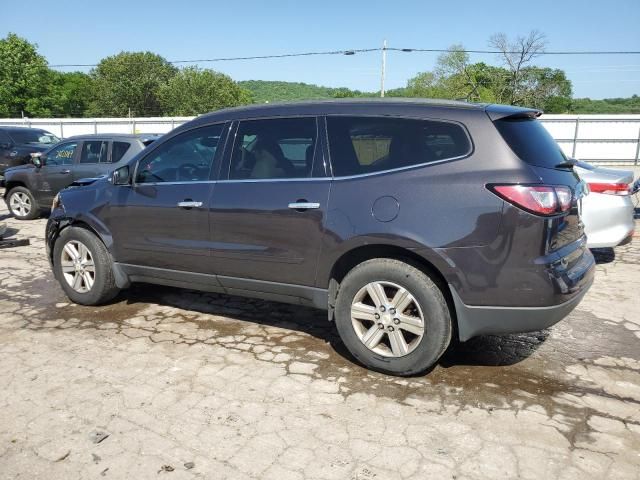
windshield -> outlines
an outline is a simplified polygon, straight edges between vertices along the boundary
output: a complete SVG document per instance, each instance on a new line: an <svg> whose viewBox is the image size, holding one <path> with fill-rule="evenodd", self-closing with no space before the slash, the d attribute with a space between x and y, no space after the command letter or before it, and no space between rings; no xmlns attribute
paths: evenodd
<svg viewBox="0 0 640 480"><path fill-rule="evenodd" d="M25 129L10 130L10 135L16 144L34 144L53 145L61 140L53 134L49 132L42 130L29 129L25 128Z"/></svg>

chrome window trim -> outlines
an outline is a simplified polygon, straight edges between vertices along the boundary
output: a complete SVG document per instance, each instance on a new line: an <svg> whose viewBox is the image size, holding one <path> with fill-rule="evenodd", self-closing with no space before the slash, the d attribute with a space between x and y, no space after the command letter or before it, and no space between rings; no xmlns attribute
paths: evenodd
<svg viewBox="0 0 640 480"><path fill-rule="evenodd" d="M365 173L346 176L336 176L332 178L335 180L345 180L357 178L361 177L365 177L377 175L404 171L413 169L417 169L430 166L463 159L468 158L472 155L472 152L467 154L460 156L437 160L436 161L424 162L420 164L411 165L397 168Z"/></svg>

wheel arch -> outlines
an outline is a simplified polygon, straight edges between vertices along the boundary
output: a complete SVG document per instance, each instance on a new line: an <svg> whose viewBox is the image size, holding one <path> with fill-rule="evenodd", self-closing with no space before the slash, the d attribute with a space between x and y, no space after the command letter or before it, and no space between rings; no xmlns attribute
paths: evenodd
<svg viewBox="0 0 640 480"><path fill-rule="evenodd" d="M418 269L430 277L440 289L446 301L450 311L455 338L458 334L458 325L455 306L447 278L443 272L444 268L438 268L433 260L437 258L429 259L413 250L395 245L383 244L368 244L355 247L343 253L334 263L329 273L328 284L329 319L333 320L334 307L340 283L347 273L362 262L377 258L388 258L402 261Z"/></svg>

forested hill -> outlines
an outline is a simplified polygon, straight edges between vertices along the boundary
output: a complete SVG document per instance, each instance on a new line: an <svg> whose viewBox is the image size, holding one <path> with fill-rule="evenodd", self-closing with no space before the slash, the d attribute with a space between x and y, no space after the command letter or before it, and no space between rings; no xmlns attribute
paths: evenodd
<svg viewBox="0 0 640 480"><path fill-rule="evenodd" d="M362 93L344 88L333 88L298 82L274 81L248 80L248 81L238 81L239 86L250 91L252 95L252 100L257 103L325 99L334 98L344 96L358 96Z"/></svg>

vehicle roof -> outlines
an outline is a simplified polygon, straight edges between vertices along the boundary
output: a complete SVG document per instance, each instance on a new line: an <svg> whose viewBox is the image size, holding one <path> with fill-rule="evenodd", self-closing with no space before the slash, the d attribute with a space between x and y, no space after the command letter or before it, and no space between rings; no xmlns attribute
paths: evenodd
<svg viewBox="0 0 640 480"><path fill-rule="evenodd" d="M95 139L109 139L132 140L141 140L155 138L159 138L162 134L134 134L112 133L104 133L102 134L89 134L77 135L63 138L66 140L72 140Z"/></svg>
<svg viewBox="0 0 640 480"><path fill-rule="evenodd" d="M42 128L27 127L17 126L6 126L0 125L0 130L2 130L10 132L14 131L33 130L43 132L52 133Z"/></svg>
<svg viewBox="0 0 640 480"><path fill-rule="evenodd" d="M352 114L361 114L365 111L374 110L383 114L410 114L427 109L440 112L448 111L462 113L471 111L480 112L485 112L493 119L514 115L522 115L537 116L542 112L538 110L512 106L439 99L405 98L392 97L394 98L355 98L320 100L251 105L224 109L199 116L194 120L192 124L204 124L216 121L237 120L260 117L295 115Z"/></svg>

